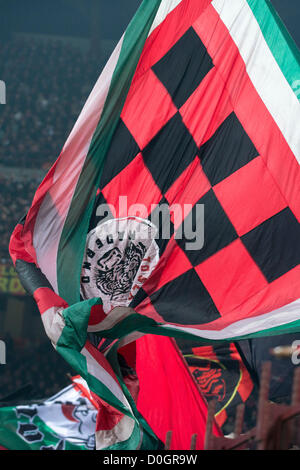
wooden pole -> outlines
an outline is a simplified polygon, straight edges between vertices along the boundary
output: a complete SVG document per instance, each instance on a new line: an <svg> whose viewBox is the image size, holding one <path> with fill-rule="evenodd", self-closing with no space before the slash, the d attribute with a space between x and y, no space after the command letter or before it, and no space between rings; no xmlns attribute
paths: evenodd
<svg viewBox="0 0 300 470"><path fill-rule="evenodd" d="M191 438L191 443L190 450L196 450L197 444L197 440L198 436L197 434L193 434Z"/></svg>
<svg viewBox="0 0 300 470"><path fill-rule="evenodd" d="M296 367L294 373L293 387L292 394L292 406L296 406L300 405L300 367ZM293 443L298 446L300 446L300 417L298 416L293 420L292 433L294 442Z"/></svg>
<svg viewBox="0 0 300 470"><path fill-rule="evenodd" d="M270 361L263 363L260 384L259 397L258 408L257 425L256 438L258 442L258 450L263 450L265 445L265 441L268 428L269 415L268 410L268 403L270 383L271 373L271 369L272 365Z"/></svg>
<svg viewBox="0 0 300 470"><path fill-rule="evenodd" d="M216 406L216 400L211 400L208 405L206 429L205 437L204 450L212 450L214 445L214 439L213 430L214 418Z"/></svg>

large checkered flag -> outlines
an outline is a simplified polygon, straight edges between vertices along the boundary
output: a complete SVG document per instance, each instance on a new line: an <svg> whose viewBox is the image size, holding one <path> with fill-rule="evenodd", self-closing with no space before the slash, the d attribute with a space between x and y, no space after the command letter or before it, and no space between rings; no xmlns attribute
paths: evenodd
<svg viewBox="0 0 300 470"><path fill-rule="evenodd" d="M60 156L39 188L25 222L16 226L9 250L23 282L38 302L46 330L56 348L87 381L92 392L123 414L100 439L111 445L111 436L117 436L124 447L146 445L155 440L149 429L141 435L141 421L115 360L117 349L128 345L143 333L199 338L203 341L230 340L299 330L300 324L300 242L300 174L299 170L300 138L298 127L300 112L297 89L300 75L299 54L268 0L145 0L129 26L94 88ZM104 347L105 355L90 343ZM132 355L125 353L124 362Z"/></svg>

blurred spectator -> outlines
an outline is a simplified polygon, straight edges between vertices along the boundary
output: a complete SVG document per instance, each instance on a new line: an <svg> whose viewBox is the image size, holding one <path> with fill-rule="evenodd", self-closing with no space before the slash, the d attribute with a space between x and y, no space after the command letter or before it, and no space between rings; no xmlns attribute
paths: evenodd
<svg viewBox="0 0 300 470"><path fill-rule="evenodd" d="M49 341L38 346L17 347L15 344L14 359L1 368L0 366L0 400L9 396L28 384L32 385L31 399L36 399L47 398L58 392L70 383L66 373L75 374L68 365L54 349L51 345Z"/></svg>
<svg viewBox="0 0 300 470"><path fill-rule="evenodd" d="M9 260L8 246L11 233L18 222L27 212L31 204L35 192L40 182L35 176L30 181L19 181L13 178L4 177L3 175L0 175L0 260Z"/></svg>
<svg viewBox="0 0 300 470"><path fill-rule="evenodd" d="M36 39L12 39L0 46L0 64L1 78L6 84L6 105L0 106L0 165L6 167L6 171L0 172L0 262L9 260L8 247L10 236L18 221L27 213L41 179L34 171L28 173L28 169L43 169L43 174L52 165L57 158L88 96L102 69L101 58L83 55L81 51L75 47L56 40L43 41ZM33 388L31 398L36 399L49 397L65 387L70 382L65 373L71 372L70 368L53 348L49 340L43 345L30 344L14 341L8 335L5 339L7 344L9 359L6 365L0 368L0 399L8 396L30 383ZM9 175L7 167L20 168ZM19 171L25 167L27 172Z"/></svg>
<svg viewBox="0 0 300 470"><path fill-rule="evenodd" d="M88 55L84 56L80 50L75 47L60 41L17 38L1 45L0 52L0 60L1 80L6 81L7 93L7 104L0 106L0 164L7 167L15 167L34 168L47 170L57 158L88 96L102 69L101 58ZM9 239L16 224L28 210L40 181L35 176L24 181L14 178L9 178L0 173L0 259L9 260L8 247Z"/></svg>

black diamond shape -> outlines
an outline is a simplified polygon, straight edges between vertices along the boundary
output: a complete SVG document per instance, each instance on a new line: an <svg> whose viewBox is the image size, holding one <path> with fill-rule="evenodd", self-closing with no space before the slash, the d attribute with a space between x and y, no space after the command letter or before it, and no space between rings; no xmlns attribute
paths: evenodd
<svg viewBox="0 0 300 470"><path fill-rule="evenodd" d="M177 113L161 130L147 146L143 151L143 156L145 163L150 171L156 183L163 193L167 191L176 180L193 160L196 156L198 150L196 144L188 130L182 121L181 114Z"/></svg>
<svg viewBox="0 0 300 470"><path fill-rule="evenodd" d="M170 211L168 202L164 197L160 202L152 212L149 217L149 220L157 227L158 231L157 238L156 236L156 241L159 247L160 255L162 254L174 233L174 225L170 218Z"/></svg>
<svg viewBox="0 0 300 470"><path fill-rule="evenodd" d="M234 228L220 204L211 188L197 203L177 231L175 235L176 240L180 247L184 250L192 264L196 266L234 241L238 236ZM188 244L194 241L190 239L191 230L200 237L200 229L204 226L204 243L203 248L199 250L189 249ZM200 204L204 204L204 224L201 215L201 211L197 216L196 206Z"/></svg>
<svg viewBox="0 0 300 470"><path fill-rule="evenodd" d="M172 98L178 109L182 106L197 88L203 79L214 66L211 58L208 54L206 48L192 26L179 40L160 61L155 64L152 69L168 91Z"/></svg>
<svg viewBox="0 0 300 470"><path fill-rule="evenodd" d="M140 151L139 147L123 121L120 119L115 132L109 149L106 157L103 171L101 179L100 188L102 189L121 171L133 160Z"/></svg>
<svg viewBox="0 0 300 470"><path fill-rule="evenodd" d="M239 121L235 113L231 113L214 134L205 144L200 147L199 152L199 157L202 163L203 169L212 185L215 185L248 163L259 155L255 147Z"/></svg>
<svg viewBox="0 0 300 470"><path fill-rule="evenodd" d="M300 225L290 209L287 208L264 222L245 235L241 237L242 240L247 249L269 282L271 282L283 275L295 267L300 263Z"/></svg>
<svg viewBox="0 0 300 470"><path fill-rule="evenodd" d="M195 271L192 269L164 286L152 295L150 298L157 312L162 316L165 321L174 323L194 325L211 322L221 317L211 297Z"/></svg>

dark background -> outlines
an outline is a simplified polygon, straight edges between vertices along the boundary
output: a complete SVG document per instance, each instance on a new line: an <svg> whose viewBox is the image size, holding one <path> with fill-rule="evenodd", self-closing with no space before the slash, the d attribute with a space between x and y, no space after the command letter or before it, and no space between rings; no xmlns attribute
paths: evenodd
<svg viewBox="0 0 300 470"><path fill-rule="evenodd" d="M47 34L77 36L82 37L87 37L90 32L90 13L94 3L100 4L101 12L101 16L99 25L99 29L103 38L110 39L115 39L120 37L141 2L140 0L98 0L95 2L92 0L2 0L1 5L1 15L3 20L5 18L6 30L9 26L13 31Z"/></svg>
<svg viewBox="0 0 300 470"><path fill-rule="evenodd" d="M24 32L32 32L46 34L66 35L86 37L90 34L90 19L89 15L93 0L2 0L0 3L1 7L1 17L6 30L10 27L13 31ZM101 17L99 27L102 37L106 39L118 39L124 31L127 25L140 4L142 0L97 0L101 8ZM299 0L271 0L274 6L287 26L296 43L300 46L300 30L299 26L300 18L300 9Z"/></svg>
<svg viewBox="0 0 300 470"><path fill-rule="evenodd" d="M0 264L11 263L7 250L9 237L18 220L28 210L34 193L44 173L56 159L88 95L116 42L120 38L142 0L0 0L0 80L5 80L7 87L7 104L0 107L0 226ZM45 335L36 306L30 297L1 291L0 281L0 339L5 339L7 347L7 364L0 367L0 402L14 392L12 400L20 399L49 397L68 384L67 372L72 373L67 365L53 349ZM300 48L300 0L271 0L296 43ZM69 42L60 40L66 38Z"/></svg>

